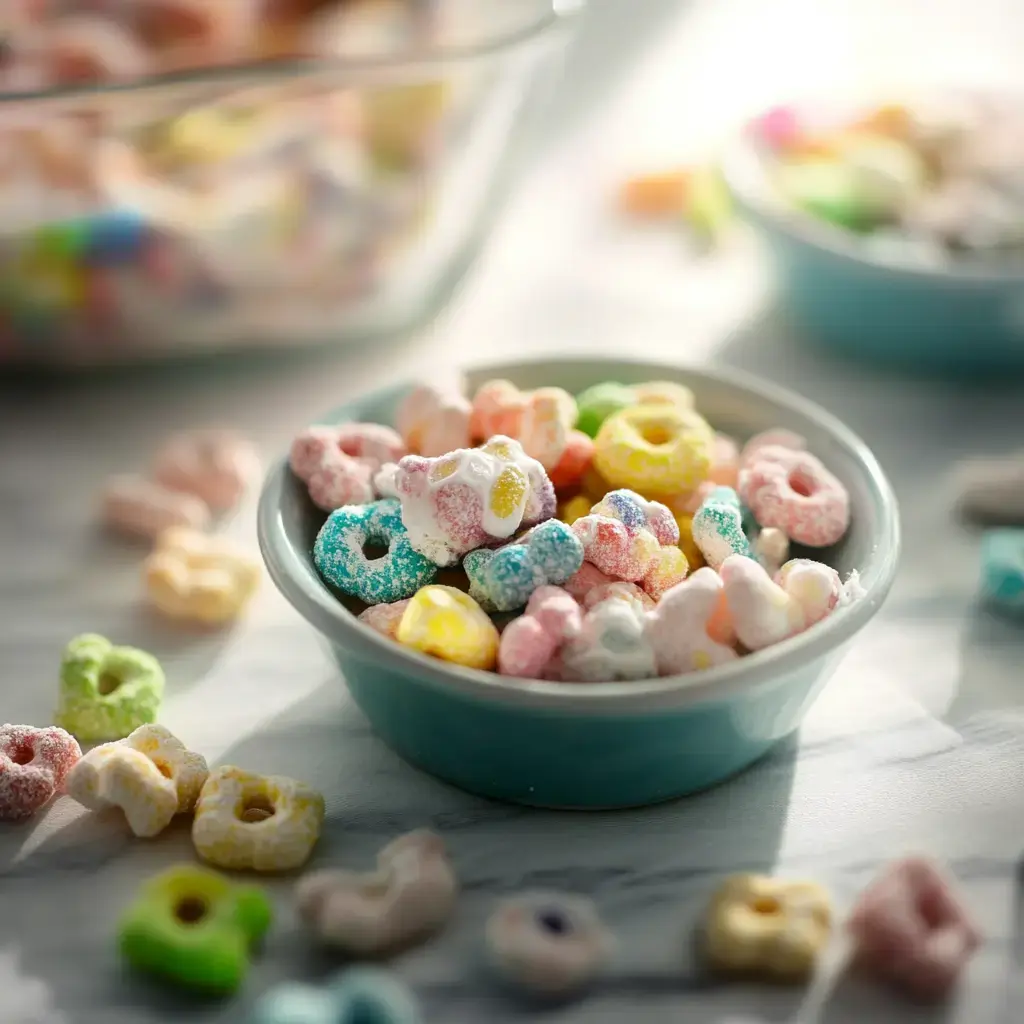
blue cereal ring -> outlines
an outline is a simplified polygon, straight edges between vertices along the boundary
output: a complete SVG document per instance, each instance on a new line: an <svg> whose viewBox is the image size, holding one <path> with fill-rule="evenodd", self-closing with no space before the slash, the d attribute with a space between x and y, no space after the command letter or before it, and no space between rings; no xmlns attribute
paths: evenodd
<svg viewBox="0 0 1024 1024"><path fill-rule="evenodd" d="M505 612L523 607L537 588L544 585L557 585L565 582L581 568L584 556L583 544L569 525L557 520L550 520L531 530L519 541L494 551L482 549L467 554L462 564L470 583L470 595L487 610Z"/></svg>
<svg viewBox="0 0 1024 1024"><path fill-rule="evenodd" d="M411 597L416 591L434 580L438 567L411 547L406 529L402 522L400 502L394 499L386 499L365 505L342 507L331 513L319 532L314 545L314 563L322 578L329 584L344 593L358 598L370 605L389 603ZM366 544L387 545L388 553L381 558L368 559L363 551Z"/></svg>
<svg viewBox="0 0 1024 1024"><path fill-rule="evenodd" d="M717 570L729 555L737 554L753 558L753 552L743 527L743 514L740 500L735 490L725 486L715 488L704 500L693 517L691 527L692 537L708 565Z"/></svg>
<svg viewBox="0 0 1024 1024"><path fill-rule="evenodd" d="M982 537L981 554L982 593L988 602L1002 610L1018 615L1024 615L1024 528L990 530Z"/></svg>

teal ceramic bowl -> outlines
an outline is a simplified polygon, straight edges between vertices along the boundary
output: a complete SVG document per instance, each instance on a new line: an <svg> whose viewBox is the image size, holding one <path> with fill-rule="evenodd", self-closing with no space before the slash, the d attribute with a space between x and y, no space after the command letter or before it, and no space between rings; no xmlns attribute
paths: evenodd
<svg viewBox="0 0 1024 1024"><path fill-rule="evenodd" d="M754 147L741 138L724 161L724 173L740 217L751 225L766 246L773 267L782 305L809 340L846 356L896 369L942 375L987 375L1024 371L1024 270L965 264L938 267L916 266L897 257L883 259L869 251L860 239L789 207L773 195Z"/></svg>
<svg viewBox="0 0 1024 1024"><path fill-rule="evenodd" d="M524 389L553 384L575 392L601 381L675 380L693 389L700 409L716 427L742 438L774 425L797 431L848 487L852 501L852 529L828 558L843 574L858 569L867 595L796 638L730 664L696 674L631 683L569 684L522 680L452 666L403 648L359 623L318 578L310 553L323 517L283 459L268 475L260 501L258 535L269 573L285 597L327 642L355 702L384 741L412 764L465 790L506 801L548 807L591 809L645 805L705 789L747 767L796 730L849 644L880 608L895 575L900 544L897 502L876 458L854 434L823 410L794 395L725 371L681 368L630 361L587 359L511 363L480 368L467 374L470 389L493 377L508 378ZM321 421L367 420L390 423L405 386L354 399Z"/></svg>

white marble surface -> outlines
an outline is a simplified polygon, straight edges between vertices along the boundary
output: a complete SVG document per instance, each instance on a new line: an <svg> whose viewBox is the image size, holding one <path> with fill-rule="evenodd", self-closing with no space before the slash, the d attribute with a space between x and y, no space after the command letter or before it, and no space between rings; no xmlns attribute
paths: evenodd
<svg viewBox="0 0 1024 1024"><path fill-rule="evenodd" d="M632 165L712 141L718 121L763 96L765 80L787 89L804 73L888 72L898 53L926 52L938 62L980 57L963 26L988 36L988 54L1011 53L1021 20L1010 3L717 1L661 16L634 68L618 80L609 105L577 116L526 185L460 302L433 332L395 347L233 369L2 388L0 392L0 691L3 720L45 723L52 712L61 646L78 631L94 630L161 655L170 679L163 721L209 758L304 778L326 793L329 820L314 862L365 867L381 844L400 831L428 824L446 835L466 889L456 918L441 940L395 964L421 997L428 1024L475 1024L536 1018L561 1024L782 1024L861 1024L868 1019L976 1024L1021 1020L1024 938L1017 868L1024 843L1024 721L1020 693L1024 632L974 607L977 537L951 520L942 478L953 460L968 453L1011 449L1024 431L1024 386L1009 382L970 387L893 378L832 361L795 340L765 300L759 265L744 245L706 264L689 263L674 236L624 227L608 215L605 194L618 173ZM899 492L907 537L902 572L888 604L848 657L796 740L732 783L698 797L642 811L595 815L550 813L492 804L454 791L403 764L371 735L312 633L267 585L247 622L224 636L193 636L152 619L139 603L139 549L102 538L93 527L93 494L106 473L141 467L167 429L222 419L247 427L271 455L307 420L358 390L448 361L523 352L640 349L667 360L715 359L765 374L811 396L844 418L873 445ZM334 966L298 934L284 881L273 882L279 920L239 999L214 1005L183 998L124 975L113 951L114 922L144 876L192 854L184 826L152 842L134 841L115 817L88 816L63 799L26 827L0 826L0 1024L52 1019L74 1024L243 1021L254 996L283 977L321 977ZM709 890L724 870L755 869L817 877L831 887L842 909L885 859L909 849L927 849L950 862L988 936L954 1004L918 1011L841 974L841 957L810 993L711 985L694 968L686 934ZM615 969L587 1000L538 1016L490 988L475 963L482 921L497 896L535 885L590 893L624 941ZM37 979L19 1011L9 972ZM251 506L229 529L253 543Z"/></svg>

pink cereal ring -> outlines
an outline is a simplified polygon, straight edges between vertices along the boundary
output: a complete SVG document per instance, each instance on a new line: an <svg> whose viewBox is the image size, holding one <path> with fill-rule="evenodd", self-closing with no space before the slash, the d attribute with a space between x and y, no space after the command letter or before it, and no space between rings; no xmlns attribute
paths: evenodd
<svg viewBox="0 0 1024 1024"><path fill-rule="evenodd" d="M422 385L413 389L400 405L396 415L396 426L410 452L427 457L437 457L468 446L470 442L470 403L463 395L446 391L432 385Z"/></svg>
<svg viewBox="0 0 1024 1024"><path fill-rule="evenodd" d="M741 450L739 458L739 469L745 468L761 450L767 447L780 447L796 451L806 450L806 440L800 435L784 429L778 428L758 433L748 440Z"/></svg>
<svg viewBox="0 0 1024 1024"><path fill-rule="evenodd" d="M510 622L501 635L498 657L499 670L501 674L523 678L541 679L552 664L562 646L579 635L582 621L582 613L574 598L563 589L553 586L541 586L532 594L522 615Z"/></svg>
<svg viewBox="0 0 1024 1024"><path fill-rule="evenodd" d="M193 495L175 491L140 476L126 474L113 477L105 484L101 497L101 517L106 526L120 533L154 539L166 529L180 526L202 531L210 527L211 517L210 509L203 500Z"/></svg>
<svg viewBox="0 0 1024 1024"><path fill-rule="evenodd" d="M473 399L470 426L471 435L474 440L482 441L496 435L501 435L519 439L528 396L509 381L500 379L486 382L478 389Z"/></svg>
<svg viewBox="0 0 1024 1024"><path fill-rule="evenodd" d="M528 394L521 421L519 438L526 454L536 459L549 471L558 465L566 449L569 437L577 416L577 406L574 398L561 388L545 387L536 390Z"/></svg>
<svg viewBox="0 0 1024 1024"><path fill-rule="evenodd" d="M840 540L848 528L850 520L849 495L842 483L814 456L809 453L775 446L767 446L758 450L754 459L741 470L739 478L739 493L761 527L774 527L783 531L790 540L812 547L827 547Z"/></svg>
<svg viewBox="0 0 1024 1024"><path fill-rule="evenodd" d="M227 511L237 506L249 485L259 476L261 467L259 455L252 444L233 430L207 429L186 432L173 436L157 454L153 471L154 479L172 489L196 495L217 512Z"/></svg>
<svg viewBox="0 0 1024 1024"><path fill-rule="evenodd" d="M349 504L365 504L375 499L374 476L380 468L379 458L403 447L399 436L385 427L382 434L374 424L347 424L342 426L312 426L301 432L292 442L289 459L292 470L307 486L311 500L322 510L331 511ZM354 451L367 451L368 457L359 457L344 450L343 445Z"/></svg>
<svg viewBox="0 0 1024 1024"><path fill-rule="evenodd" d="M35 814L61 790L69 772L82 756L80 745L70 734L57 727L35 728L30 726L6 724L0 727L0 820L9 821L23 820Z"/></svg>

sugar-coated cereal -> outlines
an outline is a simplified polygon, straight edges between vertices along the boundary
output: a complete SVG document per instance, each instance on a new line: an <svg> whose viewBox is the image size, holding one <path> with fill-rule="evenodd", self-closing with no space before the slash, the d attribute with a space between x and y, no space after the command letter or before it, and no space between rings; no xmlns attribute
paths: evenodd
<svg viewBox="0 0 1024 1024"><path fill-rule="evenodd" d="M232 766L222 766L211 771L198 797L192 832L193 843L198 854L207 862L221 868L237 870L284 871L299 867L307 860L320 834L325 812L323 796L304 783L281 776L264 776Z"/></svg>
<svg viewBox="0 0 1024 1024"><path fill-rule="evenodd" d="M718 485L732 488L736 487L738 479L740 454L738 444L732 437L716 431L713 442L709 480Z"/></svg>
<svg viewBox="0 0 1024 1024"><path fill-rule="evenodd" d="M814 456L808 452L768 445L758 450L753 458L740 471L739 492L743 501L750 509L760 526L781 528L790 540L812 547L826 547L836 543L845 534L850 522L849 495L844 485Z"/></svg>
<svg viewBox="0 0 1024 1024"><path fill-rule="evenodd" d="M411 598L397 629L396 638L399 643L442 660L478 669L492 669L496 666L499 640L498 630L487 614L472 597L449 586L431 585L422 588Z"/></svg>
<svg viewBox="0 0 1024 1024"><path fill-rule="evenodd" d="M680 513L674 513L679 533L679 546L686 557L691 573L705 564L702 552L693 539L692 530L692 514Z"/></svg>
<svg viewBox="0 0 1024 1024"><path fill-rule="evenodd" d="M147 596L154 607L169 618L211 626L218 626L239 618L257 591L262 573L261 561L224 537L207 535L185 528L172 528L161 534L142 569Z"/></svg>
<svg viewBox="0 0 1024 1024"><path fill-rule="evenodd" d="M502 902L488 919L485 932L485 943L490 965L504 981L531 994L548 997L564 997L578 993L604 969L614 951L615 945L612 935L602 922L593 903L586 898L561 893L534 892L522 894Z"/></svg>
<svg viewBox="0 0 1024 1024"><path fill-rule="evenodd" d="M563 389L547 387L534 390L528 394L520 426L519 439L526 454L535 459L549 472L558 466L566 450L577 415L575 399Z"/></svg>
<svg viewBox="0 0 1024 1024"><path fill-rule="evenodd" d="M968 459L956 467L953 480L960 512L968 518L982 522L1024 525L1024 450L1001 457Z"/></svg>
<svg viewBox="0 0 1024 1024"><path fill-rule="evenodd" d="M719 486L710 492L693 515L691 529L693 539L707 564L717 570L729 555L738 554L750 557L753 553L743 527L740 499L731 487Z"/></svg>
<svg viewBox="0 0 1024 1024"><path fill-rule="evenodd" d="M854 945L853 960L858 967L920 1001L936 1003L949 995L980 943L981 935L948 873L933 861L919 857L909 857L886 865L881 874L858 897L846 925Z"/></svg>
<svg viewBox="0 0 1024 1024"><path fill-rule="evenodd" d="M552 484L558 489L573 489L580 485L593 460L595 447L592 439L581 430L572 430L568 432L564 450L561 457L549 474Z"/></svg>
<svg viewBox="0 0 1024 1024"><path fill-rule="evenodd" d="M705 479L710 471L714 434L706 421L691 409L665 402L652 402L627 408L605 419L595 440L594 465L613 487L631 489L643 494L672 494L694 488Z"/></svg>
<svg viewBox="0 0 1024 1024"><path fill-rule="evenodd" d="M788 538L783 531L773 527L768 527L758 531L752 545L754 555L761 565L773 576L788 559L790 546Z"/></svg>
<svg viewBox="0 0 1024 1024"><path fill-rule="evenodd" d="M685 554L680 547L665 545L660 548L643 578L642 583L643 590L656 602L670 589L685 579L689 572L689 564Z"/></svg>
<svg viewBox="0 0 1024 1024"><path fill-rule="evenodd" d="M457 449L465 448L471 443L470 422L471 406L467 399L456 392L443 390L431 385L421 385L408 394L400 405L396 415L396 426L410 452L427 457L437 457Z"/></svg>
<svg viewBox="0 0 1024 1024"><path fill-rule="evenodd" d="M762 449L773 447L779 447L794 451L805 451L808 443L800 434L784 429L776 428L760 432L749 439L742 447L739 458L739 469L749 466Z"/></svg>
<svg viewBox="0 0 1024 1024"><path fill-rule="evenodd" d="M165 687L164 673L156 657L136 648L116 646L100 635L84 634L70 641L63 653L60 671L60 684L55 723L74 735L80 742L101 742L124 738L141 726L155 722Z"/></svg>
<svg viewBox="0 0 1024 1024"><path fill-rule="evenodd" d="M699 671L734 660L739 656L731 645L712 635L714 617L719 614L724 597L722 580L711 568L702 567L686 580L667 591L646 618L646 635L654 653L658 675L665 676Z"/></svg>
<svg viewBox="0 0 1024 1024"><path fill-rule="evenodd" d="M601 603L608 600L619 600L628 602L638 611L650 611L656 607L655 599L634 583L609 578L609 582L600 582L586 590L582 596L581 603L584 609L589 610Z"/></svg>
<svg viewBox="0 0 1024 1024"><path fill-rule="evenodd" d="M210 870L189 864L172 867L147 881L119 923L118 944L122 956L134 968L159 977L175 985L213 995L227 995L238 989L248 971L251 953L270 928L273 906L263 890L255 886L235 883Z"/></svg>
<svg viewBox="0 0 1024 1024"><path fill-rule="evenodd" d="M570 499L560 508L559 518L568 525L571 525L581 518L589 514L593 503L591 499L585 495L577 495Z"/></svg>
<svg viewBox="0 0 1024 1024"><path fill-rule="evenodd" d="M569 526L557 520L550 520L533 528L519 540L496 550L482 549L468 553L463 560L463 567L470 581L470 595L486 610L509 611L524 607L532 594L538 587L548 584L556 585L564 583L580 569L584 558L584 545Z"/></svg>
<svg viewBox="0 0 1024 1024"><path fill-rule="evenodd" d="M778 981L797 983L804 981L813 973L831 935L832 927L831 901L826 891L814 882L784 880L751 874L741 874L725 879L709 903L704 922L705 951L711 968L732 974L765 976Z"/></svg>
<svg viewBox="0 0 1024 1024"><path fill-rule="evenodd" d="M582 613L576 600L564 589L554 586L542 586L535 590L527 603L524 613L509 623L501 634L498 655L498 669L501 674L523 678L543 679L564 644L578 636L582 625Z"/></svg>
<svg viewBox="0 0 1024 1024"><path fill-rule="evenodd" d="M1001 610L1016 614L1024 614L1024 529L1004 528L987 531L982 539L981 556L982 593L985 600Z"/></svg>
<svg viewBox="0 0 1024 1024"><path fill-rule="evenodd" d="M259 475L261 464L258 452L248 440L233 431L217 429L187 431L169 439L157 454L153 469L154 479L170 489L195 495L215 512L226 512L238 505L248 488Z"/></svg>
<svg viewBox="0 0 1024 1024"><path fill-rule="evenodd" d="M412 547L439 566L453 565L462 555L483 546L508 539L521 527L529 527L552 517L556 508L554 489L541 464L524 453L520 444L508 437L494 436L481 448L455 450L436 460L408 455L399 462L394 482L402 505L402 516Z"/></svg>
<svg viewBox="0 0 1024 1024"><path fill-rule="evenodd" d="M250 1020L252 1024L354 1024L364 1021L368 1024L422 1024L423 1019L413 994L397 975L379 967L359 966L349 968L325 985L288 982L271 987L256 1003Z"/></svg>
<svg viewBox="0 0 1024 1024"><path fill-rule="evenodd" d="M318 534L314 547L314 563L322 578L342 592L359 598L369 604L388 604L412 597L419 588L433 582L438 567L423 555L414 550L402 520L401 506L396 499L385 499L368 505L343 507L332 512ZM364 549L368 544L387 548L387 553L379 557L368 557Z"/></svg>
<svg viewBox="0 0 1024 1024"><path fill-rule="evenodd" d="M97 746L83 756L68 775L66 786L68 795L89 810L100 811L113 807L121 808L132 832L139 837L152 837L162 832L176 815L192 811L209 772L203 755L190 751L162 725L145 725L133 731L126 739Z"/></svg>
<svg viewBox="0 0 1024 1024"><path fill-rule="evenodd" d="M482 441L495 436L519 437L528 395L507 380L498 379L486 382L478 389L472 401L471 434L473 440Z"/></svg>
<svg viewBox="0 0 1024 1024"><path fill-rule="evenodd" d="M633 388L614 382L606 382L590 387L576 396L578 412L577 428L592 438L596 437L601 426L608 417L636 403L636 394Z"/></svg>
<svg viewBox="0 0 1024 1024"><path fill-rule="evenodd" d="M692 391L687 387L671 381L652 381L632 386L635 397L635 401L639 404L667 404L675 406L681 409L692 409L694 404L694 396Z"/></svg>
<svg viewBox="0 0 1024 1024"><path fill-rule="evenodd" d="M298 915L320 942L358 956L380 955L403 950L439 931L447 921L454 909L458 893L458 883L442 839L431 831L418 830L399 837L386 845L378 854L376 870L365 873L333 869L320 870L304 876L296 886L295 897Z"/></svg>
<svg viewBox="0 0 1024 1024"><path fill-rule="evenodd" d="M19 821L30 817L39 811L63 788L67 777L81 756L81 749L75 738L63 729L55 727L36 728L32 726L5 724L0 727L0 821Z"/></svg>
<svg viewBox="0 0 1024 1024"><path fill-rule="evenodd" d="M123 474L111 478L106 482L101 495L101 516L105 525L118 532L153 539L169 527L182 526L198 530L207 530L211 521L211 510L203 500L191 494L182 493L138 475Z"/></svg>
<svg viewBox="0 0 1024 1024"><path fill-rule="evenodd" d="M616 582L616 578L605 573L589 562L585 561L578 572L563 584L563 588L582 604L588 595L597 587Z"/></svg>
<svg viewBox="0 0 1024 1024"><path fill-rule="evenodd" d="M358 619L366 625L390 639L396 639L398 626L409 602L408 598L391 603L372 605L365 609L359 614Z"/></svg>
<svg viewBox="0 0 1024 1024"><path fill-rule="evenodd" d="M828 565L808 559L793 559L784 563L773 576L774 581L791 597L797 602L803 612L807 627L828 616L848 595L848 587L844 586L837 571Z"/></svg>
<svg viewBox="0 0 1024 1024"><path fill-rule="evenodd" d="M567 682L604 682L650 678L657 674L654 655L645 631L644 611L632 601L608 599L598 603L584 614L579 634L564 644L552 672L556 679Z"/></svg>

